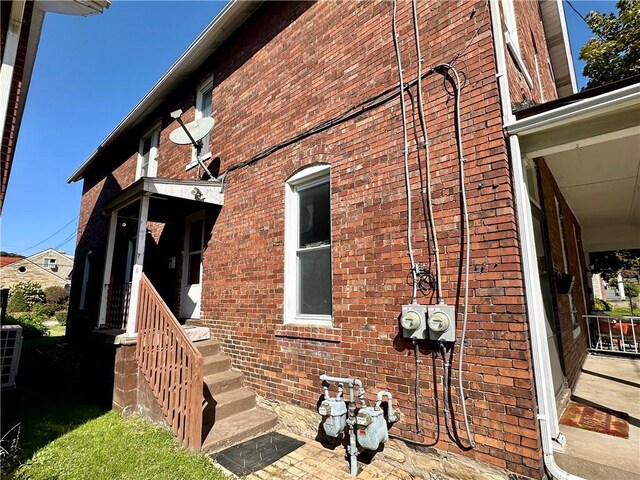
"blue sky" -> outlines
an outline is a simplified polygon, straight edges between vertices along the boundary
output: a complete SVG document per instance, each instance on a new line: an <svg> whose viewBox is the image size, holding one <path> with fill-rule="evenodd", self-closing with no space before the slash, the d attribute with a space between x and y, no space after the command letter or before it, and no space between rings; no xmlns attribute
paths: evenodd
<svg viewBox="0 0 640 480"><path fill-rule="evenodd" d="M65 180L92 152L143 96L221 9L225 2L210 1L139 1L113 0L112 6L102 15L85 18L51 14L46 17L20 132L0 227L0 249L30 255L51 246L73 254L81 192L81 182L69 186ZM575 61L580 48L591 34L581 18L564 3ZM613 1L575 1L571 2L584 16L591 10L609 11L616 9ZM582 65L576 65L576 74L581 74ZM586 83L580 76L579 87Z"/></svg>

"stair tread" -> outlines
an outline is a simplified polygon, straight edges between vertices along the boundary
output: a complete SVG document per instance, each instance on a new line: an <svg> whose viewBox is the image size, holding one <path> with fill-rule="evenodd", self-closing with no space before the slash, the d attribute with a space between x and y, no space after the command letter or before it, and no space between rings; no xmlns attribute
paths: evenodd
<svg viewBox="0 0 640 480"><path fill-rule="evenodd" d="M218 408L223 405L224 405L250 397L255 397L255 392L247 387L242 387L226 392L214 395L214 399L217 403Z"/></svg>
<svg viewBox="0 0 640 480"><path fill-rule="evenodd" d="M221 362L225 361L230 360L230 357L226 355L222 354L216 354L212 355L209 355L205 357L204 358L204 363L212 363Z"/></svg>
<svg viewBox="0 0 640 480"><path fill-rule="evenodd" d="M243 377L242 372L235 370L231 369L226 371L207 375L204 378L204 383L208 384L226 380L229 379L234 379L239 377Z"/></svg>
<svg viewBox="0 0 640 480"><path fill-rule="evenodd" d="M271 430L277 423L277 416L269 411L257 407L248 411L233 415L216 422L212 429L207 436L203 443L202 450L206 452L212 452L235 444Z"/></svg>
<svg viewBox="0 0 640 480"><path fill-rule="evenodd" d="M212 338L208 339L207 340L194 342L194 346L197 348L212 346L216 346L220 343L219 341Z"/></svg>

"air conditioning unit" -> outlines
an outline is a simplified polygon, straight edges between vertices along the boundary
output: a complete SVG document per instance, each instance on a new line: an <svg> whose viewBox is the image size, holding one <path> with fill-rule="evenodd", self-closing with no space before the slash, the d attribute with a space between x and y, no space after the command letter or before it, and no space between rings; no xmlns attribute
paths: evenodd
<svg viewBox="0 0 640 480"><path fill-rule="evenodd" d="M15 387L15 377L17 373L22 342L22 327L17 325L2 325L0 331L0 386L2 389Z"/></svg>

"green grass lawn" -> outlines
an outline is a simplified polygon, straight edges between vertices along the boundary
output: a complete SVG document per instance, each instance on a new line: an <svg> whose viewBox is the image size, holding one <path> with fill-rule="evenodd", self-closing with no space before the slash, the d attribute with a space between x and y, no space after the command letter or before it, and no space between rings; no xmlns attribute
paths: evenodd
<svg viewBox="0 0 640 480"><path fill-rule="evenodd" d="M63 325L50 328L50 336L24 341L15 389L2 392L1 417L2 447L10 449L15 458L1 457L3 479L71 479L221 479L225 477L204 456L189 453L167 432L139 418L122 419L118 414L108 411L108 404L97 401L87 376L87 366L91 372L90 357L87 352L65 343ZM17 441L17 448L10 448L13 441ZM10 471L22 463L16 471Z"/></svg>
<svg viewBox="0 0 640 480"><path fill-rule="evenodd" d="M27 463L18 469L14 477L16 480L75 479L159 479L221 479L225 478L211 463L206 457L188 452L179 445L170 434L158 427L154 427L141 418L122 419L116 412L109 412L76 428L37 451Z"/></svg>

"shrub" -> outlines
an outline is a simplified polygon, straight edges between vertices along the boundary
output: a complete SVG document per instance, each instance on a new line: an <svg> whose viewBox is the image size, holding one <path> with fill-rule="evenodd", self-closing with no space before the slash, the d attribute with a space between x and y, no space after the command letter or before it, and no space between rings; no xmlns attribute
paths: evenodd
<svg viewBox="0 0 640 480"><path fill-rule="evenodd" d="M10 292L10 297L14 296L20 291L24 297L27 308L25 311L31 311L33 305L40 303L45 303L46 299L45 295L39 283L31 281L26 281L24 282L20 282L12 286Z"/></svg>
<svg viewBox="0 0 640 480"><path fill-rule="evenodd" d="M60 310L55 312L55 318L59 323L61 325L66 325L68 313L66 309L64 310Z"/></svg>
<svg viewBox="0 0 640 480"><path fill-rule="evenodd" d="M7 306L7 313L25 312L28 310L28 306L22 291L17 291L11 295L10 294L9 300Z"/></svg>
<svg viewBox="0 0 640 480"><path fill-rule="evenodd" d="M23 338L36 338L48 335L48 329L43 324L43 318L32 313L24 313L26 314L11 316L7 315L3 324L8 325L19 325L23 327Z"/></svg>
<svg viewBox="0 0 640 480"><path fill-rule="evenodd" d="M44 289L44 295L45 293L47 303L61 305L67 302L69 297L69 293L63 287L59 286L51 286Z"/></svg>
<svg viewBox="0 0 640 480"><path fill-rule="evenodd" d="M64 305L60 305L47 303L48 304L35 304L32 309L32 312L37 315L47 318L50 318L54 316L56 312L66 307Z"/></svg>
<svg viewBox="0 0 640 480"><path fill-rule="evenodd" d="M595 310L598 311L612 311L612 306L607 302L603 300L596 298L595 301Z"/></svg>

